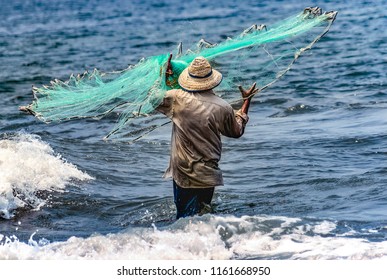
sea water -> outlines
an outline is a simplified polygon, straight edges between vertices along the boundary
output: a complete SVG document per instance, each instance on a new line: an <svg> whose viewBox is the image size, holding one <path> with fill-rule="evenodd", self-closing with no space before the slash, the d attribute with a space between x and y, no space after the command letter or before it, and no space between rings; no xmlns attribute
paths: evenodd
<svg viewBox="0 0 387 280"><path fill-rule="evenodd" d="M386 80L387 66L386 1L255 1L94 1L1 0L0 16L0 259L372 259L387 258L387 169L386 165L387 125ZM217 188L213 201L215 213L176 221L171 182L161 178L168 163L171 126L163 126L135 143L107 142L101 140L115 124L115 115L99 121L84 120L53 124L45 124L18 111L18 107L32 102L31 85L41 86L56 78L62 79L95 68L105 71L121 70L147 56L171 52L182 40L187 46L202 38L215 42L234 36L253 24L272 24L316 4L325 10L337 10L339 14L329 33L295 64L292 70L280 81L255 98L250 111L250 119L244 136L239 139L223 139L223 152L220 166L224 172L225 186Z"/></svg>

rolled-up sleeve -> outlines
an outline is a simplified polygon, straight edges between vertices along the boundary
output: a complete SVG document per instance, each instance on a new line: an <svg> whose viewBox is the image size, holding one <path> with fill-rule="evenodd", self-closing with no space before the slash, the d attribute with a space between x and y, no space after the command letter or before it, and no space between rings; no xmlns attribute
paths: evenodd
<svg viewBox="0 0 387 280"><path fill-rule="evenodd" d="M221 134L228 137L237 138L241 137L244 133L245 127L249 119L247 114L244 113L240 110L236 111L232 110L231 109L225 120L222 127L220 127Z"/></svg>

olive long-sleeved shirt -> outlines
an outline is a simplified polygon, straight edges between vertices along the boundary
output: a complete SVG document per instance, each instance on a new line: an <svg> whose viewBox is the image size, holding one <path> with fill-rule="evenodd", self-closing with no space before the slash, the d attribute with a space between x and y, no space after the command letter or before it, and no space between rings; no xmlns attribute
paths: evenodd
<svg viewBox="0 0 387 280"><path fill-rule="evenodd" d="M245 126L248 120L248 116L240 111L236 111L225 101L221 98L215 95L212 90L201 92L189 92L180 89L168 91L162 102L156 110L164 114L173 121L170 163L165 175L167 177L172 177L180 187L187 188L205 188L223 185L223 180L222 173L218 166L222 151L221 135L229 137L237 138L243 135Z"/></svg>

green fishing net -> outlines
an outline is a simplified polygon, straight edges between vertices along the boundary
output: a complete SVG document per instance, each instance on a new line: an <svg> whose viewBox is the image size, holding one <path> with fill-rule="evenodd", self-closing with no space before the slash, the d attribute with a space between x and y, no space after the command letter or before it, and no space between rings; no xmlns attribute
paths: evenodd
<svg viewBox="0 0 387 280"><path fill-rule="evenodd" d="M165 73L169 54L164 54L143 59L136 64L120 72L108 73L102 73L97 70L76 76L71 75L68 81L53 80L50 85L33 89L34 99L33 103L22 109L31 113L44 122L57 122L74 119L85 118L92 118L99 119L114 111L119 113L119 118L115 126L106 138L122 138L135 137L153 129L159 125L147 125L143 118L149 116L162 101L166 91L172 88L179 88L177 81L178 76L190 63L196 56L202 56L208 59L214 68L221 72L224 78L220 86L215 91L230 103L238 101L240 94L236 87L240 84L248 86L255 82L260 91L264 90L284 75L292 66L302 53L308 50L323 36L328 32L338 12L328 12L322 13L321 8L315 8L307 8L302 12L279 22L271 26L259 25L254 25L245 30L241 34L225 40L217 44L212 44L202 39L199 43L183 53L181 44L172 52L173 56L171 62L173 74L166 79ZM133 122L133 119L141 118L141 121Z"/></svg>

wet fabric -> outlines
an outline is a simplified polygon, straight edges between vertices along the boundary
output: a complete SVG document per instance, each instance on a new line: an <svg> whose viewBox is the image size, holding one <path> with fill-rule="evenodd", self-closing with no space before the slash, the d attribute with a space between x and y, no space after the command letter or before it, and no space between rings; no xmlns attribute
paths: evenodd
<svg viewBox="0 0 387 280"><path fill-rule="evenodd" d="M199 214L212 213L212 208L210 206L214 191L214 188L203 188L199 189L189 188L182 188L173 181L174 202L175 202L177 212L176 217L177 219L192 216Z"/></svg>

